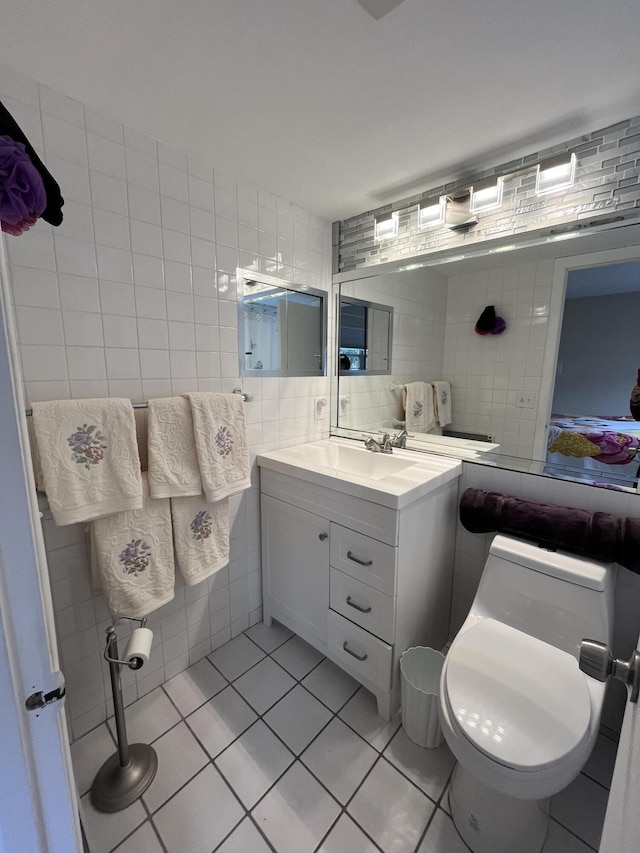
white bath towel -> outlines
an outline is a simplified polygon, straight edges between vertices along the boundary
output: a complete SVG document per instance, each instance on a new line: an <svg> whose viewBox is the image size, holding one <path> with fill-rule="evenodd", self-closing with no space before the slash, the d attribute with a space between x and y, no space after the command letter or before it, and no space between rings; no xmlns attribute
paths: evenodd
<svg viewBox="0 0 640 853"><path fill-rule="evenodd" d="M208 502L213 503L250 487L250 470L246 436L244 405L241 395L197 392L184 395L190 400L199 466L205 495Z"/></svg>
<svg viewBox="0 0 640 853"><path fill-rule="evenodd" d="M198 496L203 492L196 449L190 403L185 397L176 396L171 398L150 399L148 403L148 475L151 498Z"/></svg>
<svg viewBox="0 0 640 853"><path fill-rule="evenodd" d="M147 480L145 474L143 483L145 495L143 508L118 513L93 521L90 526L91 552L91 571L94 584L97 577L111 616L144 617L174 598L175 577L170 504L169 499L154 500L149 497Z"/></svg>
<svg viewBox="0 0 640 853"><path fill-rule="evenodd" d="M229 521L228 498L212 503L206 502L204 495L193 497L171 498L174 544L178 565L185 582L189 586L199 583L228 564L229 560Z"/></svg>
<svg viewBox="0 0 640 853"><path fill-rule="evenodd" d="M433 429L436 423L433 402L433 389L431 383L421 382L406 383L405 392L405 413L406 429L411 432L417 432L426 433Z"/></svg>
<svg viewBox="0 0 640 853"><path fill-rule="evenodd" d="M130 400L117 398L39 402L32 404L34 429L45 489L54 519L61 526L97 518L124 510L140 508L143 504L141 475L133 409Z"/></svg>
<svg viewBox="0 0 640 853"><path fill-rule="evenodd" d="M441 428L452 422L452 412L451 387L449 381L432 381L433 391L435 416L436 422Z"/></svg>

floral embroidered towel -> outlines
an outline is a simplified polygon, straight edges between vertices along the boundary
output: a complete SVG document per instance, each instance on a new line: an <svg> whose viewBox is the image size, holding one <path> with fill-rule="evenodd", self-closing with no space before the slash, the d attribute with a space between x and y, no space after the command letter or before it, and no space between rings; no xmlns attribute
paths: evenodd
<svg viewBox="0 0 640 853"><path fill-rule="evenodd" d="M150 399L148 403L148 475L151 498L158 498L190 496L199 496L202 492L202 485L198 463L190 404L185 397L177 396L168 398Z"/></svg>
<svg viewBox="0 0 640 853"><path fill-rule="evenodd" d="M174 545L178 565L185 582L189 586L199 583L229 563L229 523L228 498L212 503L206 502L204 495L193 497L171 498Z"/></svg>
<svg viewBox="0 0 640 853"><path fill-rule="evenodd" d="M54 520L61 526L94 519L124 510L141 508L143 504L142 483L133 409L130 400L121 398L106 398L41 402L32 404L34 429L45 489Z"/></svg>
<svg viewBox="0 0 640 853"><path fill-rule="evenodd" d="M433 403L433 389L431 383L421 382L406 383L405 392L405 419L407 431L426 433L433 429L436 424Z"/></svg>
<svg viewBox="0 0 640 853"><path fill-rule="evenodd" d="M213 503L250 487L250 470L246 436L244 405L241 395L216 393L196 392L185 395L190 402L193 419L194 433L200 471L205 495L208 502Z"/></svg>
<svg viewBox="0 0 640 853"><path fill-rule="evenodd" d="M175 575L170 506L169 499L155 500L149 498L147 478L143 475L145 499L143 508L121 512L93 521L90 526L92 579L98 580L112 618L123 616L142 618L174 598Z"/></svg>
<svg viewBox="0 0 640 853"><path fill-rule="evenodd" d="M449 382L445 381L432 381L435 416L438 426L443 427L452 422L452 414L451 387Z"/></svg>

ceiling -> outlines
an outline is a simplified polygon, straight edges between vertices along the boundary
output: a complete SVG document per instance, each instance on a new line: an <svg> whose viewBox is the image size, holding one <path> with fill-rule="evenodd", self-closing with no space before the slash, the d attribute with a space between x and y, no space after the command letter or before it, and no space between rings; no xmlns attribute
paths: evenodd
<svg viewBox="0 0 640 853"><path fill-rule="evenodd" d="M55 0L3 0L0 55L3 64L78 99L91 107L250 180L330 220L345 218L442 183L640 113L640 12L637 0L481 0L405 0L380 20L375 20L354 0Z"/></svg>

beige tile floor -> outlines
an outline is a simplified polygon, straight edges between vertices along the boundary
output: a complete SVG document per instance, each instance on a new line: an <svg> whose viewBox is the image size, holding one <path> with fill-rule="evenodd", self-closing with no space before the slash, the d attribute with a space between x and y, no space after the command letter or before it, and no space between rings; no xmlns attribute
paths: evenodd
<svg viewBox="0 0 640 853"><path fill-rule="evenodd" d="M388 724L377 715L373 696L322 655L276 623L269 629L261 622L126 709L129 740L152 743L159 757L158 775L140 802L116 814L101 814L91 806L89 792L94 773L115 749L113 721L102 725L73 744L72 749L84 831L92 853L317 853L468 853L448 814L446 791L455 761L446 744L434 750L421 749L406 737L398 719ZM601 736L590 761L575 781L552 800L552 819L544 853L588 853L598 848L615 754L615 743Z"/></svg>

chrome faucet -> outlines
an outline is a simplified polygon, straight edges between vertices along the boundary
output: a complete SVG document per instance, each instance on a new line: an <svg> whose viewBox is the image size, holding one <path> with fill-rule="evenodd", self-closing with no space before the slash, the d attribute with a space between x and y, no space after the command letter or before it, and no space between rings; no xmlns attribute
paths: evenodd
<svg viewBox="0 0 640 853"><path fill-rule="evenodd" d="M396 447L400 449L406 449L406 443L408 435L407 430L403 428L400 432L391 437L390 441L391 447Z"/></svg>
<svg viewBox="0 0 640 853"><path fill-rule="evenodd" d="M371 436L367 437L364 443L365 448L373 452L378 452L388 454L392 454L393 448L389 434L385 432L379 440L377 440Z"/></svg>

